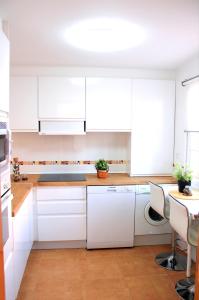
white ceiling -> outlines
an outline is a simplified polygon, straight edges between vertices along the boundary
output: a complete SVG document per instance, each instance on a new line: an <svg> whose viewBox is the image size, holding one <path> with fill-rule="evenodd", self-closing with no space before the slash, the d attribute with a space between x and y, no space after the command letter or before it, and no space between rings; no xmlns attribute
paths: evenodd
<svg viewBox="0 0 199 300"><path fill-rule="evenodd" d="M11 53L11 60L12 64L23 65L52 65L102 67L123 67L159 68L174 69L190 57L199 53L199 0L83 0L6 0L9 5L9 9L7 13L10 29ZM80 20L95 17L118 17L139 25L145 28L147 32L148 38L146 42L136 48L114 53L93 53L76 49L66 44L63 37L64 31L66 27Z"/></svg>

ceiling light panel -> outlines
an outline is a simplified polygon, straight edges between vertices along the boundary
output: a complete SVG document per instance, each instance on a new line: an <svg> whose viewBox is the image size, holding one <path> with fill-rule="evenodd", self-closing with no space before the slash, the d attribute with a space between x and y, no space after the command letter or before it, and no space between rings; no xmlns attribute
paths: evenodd
<svg viewBox="0 0 199 300"><path fill-rule="evenodd" d="M86 20L79 22L68 28L65 32L65 36L66 42L73 46L84 50L96 52L111 52L120 51L131 48L135 47L143 43L146 38L146 34L144 30L139 26L126 21L121 19L105 18L98 18L96 19L92 19Z"/></svg>

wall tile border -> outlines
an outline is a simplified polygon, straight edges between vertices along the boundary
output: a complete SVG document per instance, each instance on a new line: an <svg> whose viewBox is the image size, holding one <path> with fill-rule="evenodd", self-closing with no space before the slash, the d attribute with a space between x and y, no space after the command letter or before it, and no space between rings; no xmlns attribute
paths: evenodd
<svg viewBox="0 0 199 300"><path fill-rule="evenodd" d="M90 165L95 164L96 161L86 160L76 160L72 161L66 160L62 160L60 161L56 160L50 161L42 160L40 161L19 161L19 164L22 165ZM128 160L107 160L108 164L110 165L114 164L119 165L126 165L128 164ZM11 161L11 164L13 164L13 161Z"/></svg>

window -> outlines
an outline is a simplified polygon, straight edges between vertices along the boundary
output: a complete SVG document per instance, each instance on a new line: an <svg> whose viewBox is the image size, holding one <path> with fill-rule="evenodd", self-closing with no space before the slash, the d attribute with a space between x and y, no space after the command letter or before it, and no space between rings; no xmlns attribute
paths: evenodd
<svg viewBox="0 0 199 300"><path fill-rule="evenodd" d="M187 87L186 102L186 113L187 129L188 129L186 133L187 135L186 157L186 164L188 164L193 171L193 180L195 180L199 182L199 83L198 81L196 82L191 84Z"/></svg>
<svg viewBox="0 0 199 300"><path fill-rule="evenodd" d="M188 164L193 171L193 179L194 179L199 181L199 131L197 132L187 132L187 155L186 164Z"/></svg>

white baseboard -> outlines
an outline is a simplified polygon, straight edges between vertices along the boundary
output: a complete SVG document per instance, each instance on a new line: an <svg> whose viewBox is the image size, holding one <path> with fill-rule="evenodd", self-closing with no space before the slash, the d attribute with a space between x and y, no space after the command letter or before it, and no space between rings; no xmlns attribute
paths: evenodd
<svg viewBox="0 0 199 300"><path fill-rule="evenodd" d="M143 235L135 236L134 241L134 246L151 245L169 244L171 244L171 234L154 234L152 235Z"/></svg>
<svg viewBox="0 0 199 300"><path fill-rule="evenodd" d="M41 242L35 241L33 245L32 249L55 249L72 248L86 248L86 241L84 240L80 241L67 241L49 242Z"/></svg>

